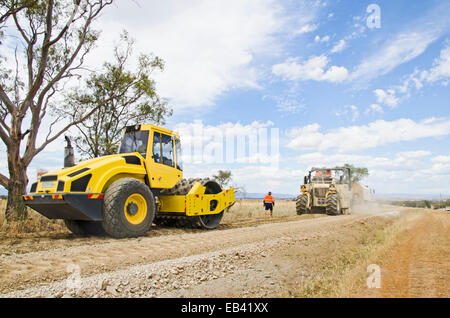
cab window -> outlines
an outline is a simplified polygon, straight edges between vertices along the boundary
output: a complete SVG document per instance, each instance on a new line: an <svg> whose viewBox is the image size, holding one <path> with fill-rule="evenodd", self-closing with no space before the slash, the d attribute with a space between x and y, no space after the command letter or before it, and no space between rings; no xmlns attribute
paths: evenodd
<svg viewBox="0 0 450 318"><path fill-rule="evenodd" d="M154 134L153 141L153 156L154 162L158 163L162 163L161 158L161 137L160 133L155 132Z"/></svg>
<svg viewBox="0 0 450 318"><path fill-rule="evenodd" d="M181 170L181 171L183 170L182 159L181 161L182 155L181 144L180 139L176 138L175 138L176 156L176 161L177 169Z"/></svg>
<svg viewBox="0 0 450 318"><path fill-rule="evenodd" d="M163 134L161 134L162 155L163 160L163 164L173 167L174 167L174 153L173 140L171 136Z"/></svg>
<svg viewBox="0 0 450 318"><path fill-rule="evenodd" d="M128 153L137 152L141 154L145 159L146 155L147 147L149 132L147 131L137 131L131 132L125 134L122 141L119 151L119 153Z"/></svg>

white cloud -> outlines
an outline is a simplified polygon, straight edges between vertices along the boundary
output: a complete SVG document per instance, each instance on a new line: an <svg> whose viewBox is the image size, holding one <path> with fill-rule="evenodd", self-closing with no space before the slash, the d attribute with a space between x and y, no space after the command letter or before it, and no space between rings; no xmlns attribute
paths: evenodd
<svg viewBox="0 0 450 318"><path fill-rule="evenodd" d="M301 28L294 32L294 34L303 34L311 32L316 30L317 29L317 25L315 24L306 24L301 27Z"/></svg>
<svg viewBox="0 0 450 318"><path fill-rule="evenodd" d="M369 168L369 170L378 169L389 171L411 171L411 169L423 168L425 164L420 165L420 161L416 160L419 157L406 157L399 153L395 154L395 156L389 157L384 156L380 157L367 155L345 154L336 153L332 154L317 152L304 154L297 157L298 161L309 167L314 166L338 166L346 164L350 164Z"/></svg>
<svg viewBox="0 0 450 318"><path fill-rule="evenodd" d="M332 66L327 69L326 68L329 62L328 56L322 55L320 56L314 56L307 60L300 63L298 58L289 58L284 63L273 65L272 70L273 74L280 76L288 80L313 80L318 81L341 82L347 78L348 72L345 67L337 66Z"/></svg>
<svg viewBox="0 0 450 318"><path fill-rule="evenodd" d="M431 155L431 151L419 150L418 151L414 151L402 152L397 153L397 156L401 158L408 158L406 159L413 158L418 158L425 157Z"/></svg>
<svg viewBox="0 0 450 318"><path fill-rule="evenodd" d="M300 181L305 174L305 170L300 169L280 168L272 168L265 165L257 165L235 166L225 168L232 172L232 176L233 184L245 187L246 192L263 193L270 191L277 193L290 193L294 195L299 191L299 187ZM198 165L188 165L184 174L184 177L201 177L210 176L216 173L217 170L224 169L224 167L211 165L204 166Z"/></svg>
<svg viewBox="0 0 450 318"><path fill-rule="evenodd" d="M382 107L380 105L376 104L371 104L366 110L364 113L367 115L368 114L374 114L378 113L381 114L384 112Z"/></svg>
<svg viewBox="0 0 450 318"><path fill-rule="evenodd" d="M396 107L400 101L410 97L412 89L421 90L425 84L439 82L444 86L448 85L450 76L450 45L447 44L440 52L440 56L434 60L433 66L427 70L421 70L416 68L412 73L406 76L401 85L395 85L386 90L378 89L374 90L374 93L377 98L377 102L388 106L392 108ZM399 97L395 96L399 94Z"/></svg>
<svg viewBox="0 0 450 318"><path fill-rule="evenodd" d="M349 117L352 122L354 122L359 118L360 114L358 107L354 105L348 105L344 107L344 110L336 112L336 116L340 117L345 116L345 117Z"/></svg>
<svg viewBox="0 0 450 318"><path fill-rule="evenodd" d="M256 129L273 127L274 123L269 120L265 122L254 121L249 124L245 125L239 122L235 123L229 122L220 124L215 126L211 125L205 125L200 121L196 121L193 123L178 123L175 127L175 131L180 132L190 132L194 130L200 129L204 137L209 141L216 132L220 132L227 136L235 136L246 135L250 133Z"/></svg>
<svg viewBox="0 0 450 318"><path fill-rule="evenodd" d="M408 75L401 85L396 85L391 89L393 89L400 94L405 95L403 96L408 97L410 96L411 88L414 87L417 89L421 89L423 86L422 80L418 77L419 71L420 70L416 69L415 69L413 73Z"/></svg>
<svg viewBox="0 0 450 318"><path fill-rule="evenodd" d="M450 156L438 156L432 159L432 161L436 163L443 164L450 164Z"/></svg>
<svg viewBox="0 0 450 318"><path fill-rule="evenodd" d="M318 35L316 35L315 40L314 38L315 42L321 42L319 43L328 42L330 40L330 36L328 35L323 36L322 38Z"/></svg>
<svg viewBox="0 0 450 318"><path fill-rule="evenodd" d="M450 2L441 2L426 12L419 18L412 21L401 31L395 34L383 43L376 43L372 54L359 63L351 74L349 79L363 79L368 80L388 73L398 66L402 64L410 61L421 55L428 47L432 43L448 32L448 28L450 24L447 13L450 9Z"/></svg>
<svg viewBox="0 0 450 318"><path fill-rule="evenodd" d="M391 89L386 90L386 91L381 89L378 89L374 90L374 93L377 98L377 102L388 106L392 108L396 107L398 104L399 100L400 99L395 96L395 90Z"/></svg>
<svg viewBox="0 0 450 318"><path fill-rule="evenodd" d="M285 114L294 114L298 113L304 109L305 105L301 102L293 98L285 97L275 97L276 104L276 108L280 113Z"/></svg>
<svg viewBox="0 0 450 318"><path fill-rule="evenodd" d="M378 120L367 125L357 126L341 127L328 132L321 132L321 128L319 124L314 124L303 127L290 129L286 134L293 139L288 144L289 148L300 150L311 150L322 151L331 149L335 149L340 152L349 152L378 147L398 142L410 141L422 138L444 136L450 134L450 121L447 119L432 119L416 122L410 119L402 119L391 121Z"/></svg>
<svg viewBox="0 0 450 318"><path fill-rule="evenodd" d="M424 30L422 31L413 31L396 35L394 39L390 40L373 54L359 64L351 75L351 79L364 78L370 79L388 73L399 65L409 61L422 54L428 46L438 38L438 34L434 32Z"/></svg>
<svg viewBox="0 0 450 318"><path fill-rule="evenodd" d="M448 178L450 177L450 156L444 156L440 155L442 156L437 156L431 159L431 164L421 171L420 172L420 176L431 179L437 182L443 180L447 186L448 182ZM434 190L439 192L443 191L443 187L441 186Z"/></svg>
<svg viewBox="0 0 450 318"><path fill-rule="evenodd" d="M102 45L98 47L91 61L93 65L100 64L106 57L111 56L111 48L121 29L125 27L136 40L135 52L152 52L164 59L166 63L165 72L156 75L160 94L170 99L171 105L179 109L211 106L220 95L230 90L240 88L258 89L261 75L254 63L256 58L276 54L281 51L282 44L279 35L285 28L287 21L287 14L275 0L237 0L223 1L219 0L169 1L160 1L123 2L116 3L115 8L105 12L97 27L108 31L103 33L100 40Z"/></svg>
<svg viewBox="0 0 450 318"><path fill-rule="evenodd" d="M269 169L265 166L248 166L243 168L233 169L234 174L237 178L243 182L253 181L258 184L264 184L264 180L276 180L282 182L287 179L298 179L302 176L304 172L303 170L281 169Z"/></svg>
<svg viewBox="0 0 450 318"><path fill-rule="evenodd" d="M230 122L221 124L215 126L209 125L204 125L200 120L193 123L181 123L177 124L174 130L180 134L183 147L183 160L190 163L205 164L231 164L235 163L264 164L269 164L273 166L277 166L280 159L279 150L279 133L273 122L269 120L265 122L254 121L249 124L234 123Z"/></svg>
<svg viewBox="0 0 450 318"><path fill-rule="evenodd" d="M345 49L346 47L346 41L343 39L342 39L331 49L331 53L336 53L341 51Z"/></svg>
<svg viewBox="0 0 450 318"><path fill-rule="evenodd" d="M425 80L429 82L435 82L441 80L447 80L450 76L450 45L446 45L448 46L441 50L439 57L435 59L433 66L429 71L422 71L421 76L422 80Z"/></svg>

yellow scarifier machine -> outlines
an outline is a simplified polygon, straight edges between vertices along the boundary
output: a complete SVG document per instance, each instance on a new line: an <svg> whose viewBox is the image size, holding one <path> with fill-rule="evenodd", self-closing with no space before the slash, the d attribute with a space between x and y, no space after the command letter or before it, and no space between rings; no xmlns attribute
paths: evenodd
<svg viewBox="0 0 450 318"><path fill-rule="evenodd" d="M117 238L141 236L149 230L153 223L161 225L213 229L219 225L224 213L235 201L233 188L223 190L216 181L208 179L182 179L181 148L179 135L167 129L151 125L126 126L119 154L101 157L81 162L76 165L43 175L38 182L32 184L29 194L24 196L25 204L48 218L55 219L64 219L66 225L74 234L91 235L106 233Z"/></svg>

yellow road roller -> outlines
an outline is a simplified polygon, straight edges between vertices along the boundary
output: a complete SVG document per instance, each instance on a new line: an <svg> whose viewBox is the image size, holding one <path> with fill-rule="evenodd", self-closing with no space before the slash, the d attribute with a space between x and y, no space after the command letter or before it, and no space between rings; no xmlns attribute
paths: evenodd
<svg viewBox="0 0 450 318"><path fill-rule="evenodd" d="M219 225L224 213L235 203L234 188L224 189L215 181L208 178L183 179L183 168L181 160L181 146L179 134L167 129L153 125L138 125L126 127L118 154L100 157L80 162L76 165L45 174L36 182L31 185L30 193L23 196L25 204L50 219L63 219L69 230L78 235L95 235L105 233L115 238L136 237L144 235L154 223L158 225L210 229L214 229Z"/></svg>

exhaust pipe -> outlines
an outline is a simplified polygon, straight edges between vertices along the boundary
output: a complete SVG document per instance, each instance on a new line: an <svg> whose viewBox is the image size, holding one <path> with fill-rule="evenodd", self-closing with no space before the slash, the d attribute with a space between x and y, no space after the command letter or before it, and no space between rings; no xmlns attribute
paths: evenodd
<svg viewBox="0 0 450 318"><path fill-rule="evenodd" d="M67 144L64 151L64 168L72 167L75 166L74 150L71 144L70 138L67 136L65 136L65 141L66 139Z"/></svg>

